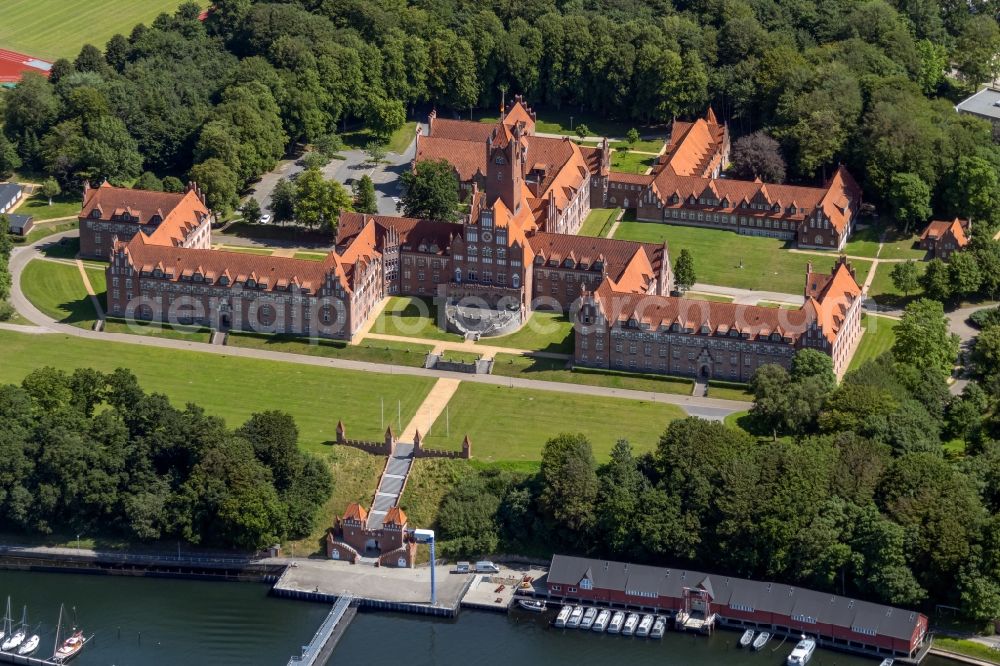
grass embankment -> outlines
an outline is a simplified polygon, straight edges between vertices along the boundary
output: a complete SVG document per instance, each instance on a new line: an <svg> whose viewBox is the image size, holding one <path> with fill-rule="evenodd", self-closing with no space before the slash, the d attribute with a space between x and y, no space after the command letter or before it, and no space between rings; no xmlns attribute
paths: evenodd
<svg viewBox="0 0 1000 666"><path fill-rule="evenodd" d="M637 453L653 450L659 436L671 420L684 417L684 412L677 406L641 401L559 393L463 382L449 403L447 412L440 415L425 438L427 447L458 450L465 435L469 435L473 448L473 457L482 462L539 460L544 442L563 432L584 432L593 444L595 457L602 462L606 460L616 440L622 438L629 439ZM446 430L446 422L450 428L450 436Z"/></svg>
<svg viewBox="0 0 1000 666"><path fill-rule="evenodd" d="M996 664L1000 664L1000 651L989 647L981 643L965 639L959 639L947 637L935 637L933 643L934 647L939 649L964 655Z"/></svg>
<svg viewBox="0 0 1000 666"><path fill-rule="evenodd" d="M572 354L574 346L573 325L565 314L554 312L535 311L519 330L509 335L497 337L481 338L477 344L514 349L520 349L553 353Z"/></svg>
<svg viewBox="0 0 1000 666"><path fill-rule="evenodd" d="M690 379L652 374L632 373L577 367L567 371L565 361L554 359L502 354L496 354L492 374L527 379L570 383L619 389L687 395L692 391L693 383Z"/></svg>
<svg viewBox="0 0 1000 666"><path fill-rule="evenodd" d="M892 227L887 228L885 224L867 225L855 231L845 246L843 253L848 255L873 258L877 256L882 259L907 259L922 260L926 253L916 247L919 237L915 234L905 234ZM878 252L880 241L884 236L881 253Z"/></svg>
<svg viewBox="0 0 1000 666"><path fill-rule="evenodd" d="M303 447L314 452L327 450L323 442L335 439L337 420L344 420L349 437L381 441L388 422L381 422L381 404L397 432L401 427L395 420L398 402L403 427L407 424L433 384L433 378L402 376L368 372L357 372L289 363L226 356L218 354L158 348L54 334L30 335L0 330L0 382L17 383L32 370L47 365L66 370L88 366L105 372L122 366L134 372L146 391L163 393L177 406L194 401L209 414L222 417L231 428L242 424L252 413L273 409L282 409L295 417Z"/></svg>
<svg viewBox="0 0 1000 666"><path fill-rule="evenodd" d="M753 402L754 398L753 394L749 390L749 385L742 383L710 380L708 384L708 397L749 402Z"/></svg>
<svg viewBox="0 0 1000 666"><path fill-rule="evenodd" d="M778 239L741 235L731 231L648 222L622 221L616 233L615 238L657 243L667 240L674 258L683 249L689 250L693 257L698 282L757 290L766 290L792 294L802 294L807 266L812 261L815 271L829 271L835 258L832 254L828 260L815 255L789 252L784 241ZM851 263L856 270L858 282L862 285L871 267L871 262L856 260Z"/></svg>
<svg viewBox="0 0 1000 666"><path fill-rule="evenodd" d="M378 363L419 367L423 366L426 354L432 350L432 346L416 343L403 343L391 341L372 340L355 345L340 341L320 339L305 339L294 336L257 334L251 333L231 332L226 343L230 346L259 349L272 351Z"/></svg>
<svg viewBox="0 0 1000 666"><path fill-rule="evenodd" d="M19 207L13 212L22 215L31 215L35 223L60 218L77 216L81 209L81 199L76 196L63 195L58 197L54 197L50 207L48 199L39 193L31 196Z"/></svg>
<svg viewBox="0 0 1000 666"><path fill-rule="evenodd" d="M71 0L6 0L3 4L3 20L0 24L0 43L5 48L22 52L43 59L54 60L62 57L74 59L84 44L94 44L101 49L116 32L128 36L137 23L149 23L162 12L173 13L183 0L89 0L85 2L75 2ZM202 8L208 3L201 1Z"/></svg>
<svg viewBox="0 0 1000 666"><path fill-rule="evenodd" d="M621 209L617 208L596 208L591 210L577 234L581 236L602 237L606 237Z"/></svg>
<svg viewBox="0 0 1000 666"><path fill-rule="evenodd" d="M894 319L863 314L861 322L863 330L863 336L857 348L847 371L853 370L892 349L895 339L895 329L899 322Z"/></svg>
<svg viewBox="0 0 1000 666"><path fill-rule="evenodd" d="M62 323L70 324L82 328L91 328L97 317L93 304L85 288L78 268L75 264L36 259L28 263L21 276L21 284L25 297L37 308L45 314Z"/></svg>
<svg viewBox="0 0 1000 666"><path fill-rule="evenodd" d="M891 272L896 263L880 263L869 289L869 296L880 305L902 308L910 302L923 296L923 290L918 286L917 290L905 295L894 286L891 276ZM919 261L916 265L918 276L922 276L925 272L928 263Z"/></svg>
<svg viewBox="0 0 1000 666"><path fill-rule="evenodd" d="M52 223L39 226L36 224L35 228L24 238L15 237L15 242L19 244L26 245L31 244L43 238L66 231L72 230L78 228L78 220L56 223Z"/></svg>
<svg viewBox="0 0 1000 666"><path fill-rule="evenodd" d="M417 297L391 297L370 330L371 333L392 335L443 341L461 341L463 337L442 330L438 327L436 319L437 307L430 299Z"/></svg>

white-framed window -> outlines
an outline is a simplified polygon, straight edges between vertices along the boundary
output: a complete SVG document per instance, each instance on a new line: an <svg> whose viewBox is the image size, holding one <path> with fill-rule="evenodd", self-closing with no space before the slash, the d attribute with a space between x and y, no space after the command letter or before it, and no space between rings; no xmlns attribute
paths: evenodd
<svg viewBox="0 0 1000 666"><path fill-rule="evenodd" d="M580 583L580 587L585 590L593 590L593 582L587 578L583 578Z"/></svg>

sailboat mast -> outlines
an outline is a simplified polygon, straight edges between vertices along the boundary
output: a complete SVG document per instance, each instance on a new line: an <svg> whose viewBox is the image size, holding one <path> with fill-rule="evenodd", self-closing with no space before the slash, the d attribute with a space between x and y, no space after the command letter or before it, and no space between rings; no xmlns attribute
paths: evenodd
<svg viewBox="0 0 1000 666"><path fill-rule="evenodd" d="M61 629L61 623L63 615L63 603L60 606L59 618L57 624L57 630L53 652L54 656L58 651Z"/></svg>

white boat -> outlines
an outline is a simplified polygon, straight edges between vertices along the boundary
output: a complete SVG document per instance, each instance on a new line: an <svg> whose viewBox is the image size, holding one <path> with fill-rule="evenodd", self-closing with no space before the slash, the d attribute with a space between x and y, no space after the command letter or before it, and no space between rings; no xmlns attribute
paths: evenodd
<svg viewBox="0 0 1000 666"><path fill-rule="evenodd" d="M880 664L880 666L893 666L894 662L894 659L890 658L885 658Z"/></svg>
<svg viewBox="0 0 1000 666"><path fill-rule="evenodd" d="M753 642L752 645L753 650L760 650L766 645L772 635L768 632L761 632Z"/></svg>
<svg viewBox="0 0 1000 666"><path fill-rule="evenodd" d="M555 626L561 628L566 626L566 623L572 611L572 606L567 605L562 607L554 623Z"/></svg>
<svg viewBox="0 0 1000 666"><path fill-rule="evenodd" d="M604 632L611 617L611 611L604 609L599 612L591 628L592 631L599 632Z"/></svg>
<svg viewBox="0 0 1000 666"><path fill-rule="evenodd" d="M83 635L83 631L77 630L73 632L69 638L65 639L57 649L51 660L57 663L63 663L67 662L76 656L83 648L87 640Z"/></svg>
<svg viewBox="0 0 1000 666"><path fill-rule="evenodd" d="M523 609L532 612L542 612L546 609L546 605L544 601L529 599L518 599L518 605Z"/></svg>
<svg viewBox="0 0 1000 666"><path fill-rule="evenodd" d="M582 619L580 623L580 628L586 630L590 630L596 618L598 611L596 607L588 607L585 611Z"/></svg>
<svg viewBox="0 0 1000 666"><path fill-rule="evenodd" d="M30 655L36 651L40 642L40 638L37 634L29 637L18 649L18 654L24 656Z"/></svg>
<svg viewBox="0 0 1000 666"><path fill-rule="evenodd" d="M650 614L646 614L641 620L636 630L636 635L639 637L648 637L654 621L654 616Z"/></svg>
<svg viewBox="0 0 1000 666"><path fill-rule="evenodd" d="M661 639L665 633L666 627L666 619L661 616L657 616L653 624L653 626L650 632L650 638Z"/></svg>
<svg viewBox="0 0 1000 666"><path fill-rule="evenodd" d="M616 611L613 616L608 627L607 632L613 634L617 634L621 632L622 627L625 617L625 613L621 611Z"/></svg>
<svg viewBox="0 0 1000 666"><path fill-rule="evenodd" d="M809 662L816 648L816 641L803 637L797 644L789 656L786 661L787 666L803 666Z"/></svg>
<svg viewBox="0 0 1000 666"><path fill-rule="evenodd" d="M630 613L624 623L621 634L627 636L632 636L634 633L639 620L639 615L635 613Z"/></svg>
<svg viewBox="0 0 1000 666"><path fill-rule="evenodd" d="M1 628L0 626L0 640L9 639L13 632L11 613L11 599L8 595L5 614L3 618L3 623Z"/></svg>
<svg viewBox="0 0 1000 666"><path fill-rule="evenodd" d="M22 644L26 637L26 623L27 615L26 606L24 606L22 614L22 619L20 624L15 632L0 644L0 650L7 652L16 649Z"/></svg>
<svg viewBox="0 0 1000 666"><path fill-rule="evenodd" d="M742 635L739 641L739 647L746 648L752 644L755 633L753 629L746 629Z"/></svg>
<svg viewBox="0 0 1000 666"><path fill-rule="evenodd" d="M578 628L581 622L584 611L583 606L574 607L566 623L566 628Z"/></svg>

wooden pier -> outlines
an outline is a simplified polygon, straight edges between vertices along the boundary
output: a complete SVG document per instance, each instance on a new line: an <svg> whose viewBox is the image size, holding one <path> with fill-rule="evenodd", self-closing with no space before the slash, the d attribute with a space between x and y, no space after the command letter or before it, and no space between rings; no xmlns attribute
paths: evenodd
<svg viewBox="0 0 1000 666"><path fill-rule="evenodd" d="M294 656L289 659L286 666L312 666L325 664L330 657L338 641L357 612L356 608L352 606L354 599L349 596L343 596L338 599L325 619L317 630L309 644L303 647L301 656Z"/></svg>

